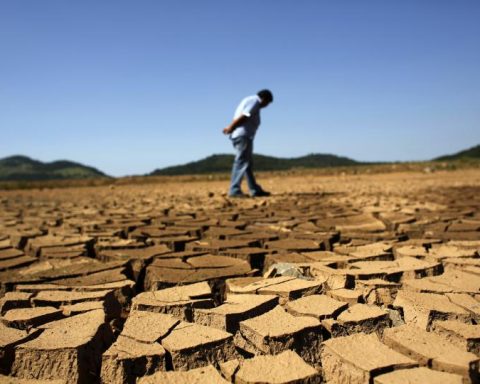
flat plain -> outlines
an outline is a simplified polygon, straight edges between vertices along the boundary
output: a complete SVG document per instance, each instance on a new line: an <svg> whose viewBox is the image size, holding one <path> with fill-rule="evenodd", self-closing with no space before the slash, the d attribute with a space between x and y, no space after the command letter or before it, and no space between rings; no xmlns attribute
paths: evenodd
<svg viewBox="0 0 480 384"><path fill-rule="evenodd" d="M275 174L259 175L263 188L272 192L269 198L229 199L225 194L229 182L223 180L190 180L170 178L150 184L0 191L0 383L362 383L389 384L412 383L478 383L480 358L480 170L463 169L432 172L397 172L355 175Z"/></svg>

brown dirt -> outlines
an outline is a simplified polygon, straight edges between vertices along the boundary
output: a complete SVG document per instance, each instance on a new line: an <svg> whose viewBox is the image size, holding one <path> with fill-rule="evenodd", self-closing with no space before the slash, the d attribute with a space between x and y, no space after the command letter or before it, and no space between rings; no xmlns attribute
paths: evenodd
<svg viewBox="0 0 480 384"><path fill-rule="evenodd" d="M273 383L370 383L393 384L404 382L477 383L480 358L480 171L474 169L428 173L344 174L263 174L259 182L274 194L269 198L227 199L227 181L166 178L161 183L73 188L0 191L0 375L0 381L19 383L35 380L80 383L190 382ZM287 264L286 275L278 274Z"/></svg>

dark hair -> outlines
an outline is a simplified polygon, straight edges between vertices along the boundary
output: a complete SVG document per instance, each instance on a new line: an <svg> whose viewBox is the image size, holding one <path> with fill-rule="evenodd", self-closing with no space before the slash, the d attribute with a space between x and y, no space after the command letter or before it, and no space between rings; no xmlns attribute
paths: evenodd
<svg viewBox="0 0 480 384"><path fill-rule="evenodd" d="M267 103L271 103L273 100L273 95L271 91L267 89L260 90L257 94L262 100L263 101Z"/></svg>

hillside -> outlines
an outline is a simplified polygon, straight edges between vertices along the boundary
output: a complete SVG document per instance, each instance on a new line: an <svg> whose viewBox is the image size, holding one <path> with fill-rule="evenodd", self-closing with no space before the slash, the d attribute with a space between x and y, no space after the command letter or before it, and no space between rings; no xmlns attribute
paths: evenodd
<svg viewBox="0 0 480 384"><path fill-rule="evenodd" d="M67 179L79 179L109 177L95 168L86 166L81 164L65 160L61 160L47 163L35 160L25 156L12 156L6 158L0 159L0 180L5 181L34 180Z"/></svg>
<svg viewBox="0 0 480 384"><path fill-rule="evenodd" d="M351 159L328 154L310 154L310 155L294 158L279 158L261 155L254 155L255 170L262 171L269 171L286 170L296 168L315 168L356 165L361 163ZM198 161L188 163L183 165L173 166L153 171L150 175L154 176L163 175L177 175L200 174L226 172L230 172L234 156L225 154L217 154Z"/></svg>
<svg viewBox="0 0 480 384"><path fill-rule="evenodd" d="M454 154L449 155L445 155L434 159L434 161L448 161L466 159L480 159L480 145L478 145L473 147L466 150L461 151Z"/></svg>

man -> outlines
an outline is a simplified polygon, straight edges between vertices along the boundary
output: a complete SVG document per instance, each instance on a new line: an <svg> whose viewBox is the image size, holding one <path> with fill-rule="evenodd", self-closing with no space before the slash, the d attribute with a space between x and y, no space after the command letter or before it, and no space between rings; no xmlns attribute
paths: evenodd
<svg viewBox="0 0 480 384"><path fill-rule="evenodd" d="M231 183L229 193L229 197L248 197L241 191L241 183L244 175L246 177L248 186L251 196L255 197L270 196L269 192L263 190L256 182L253 172L253 141L257 130L260 124L260 109L269 105L273 100L273 95L269 90L265 89L258 92L257 95L249 96L243 99L238 106L235 112L233 121L230 125L223 129L223 134L229 134L236 152L235 158L232 168Z"/></svg>

